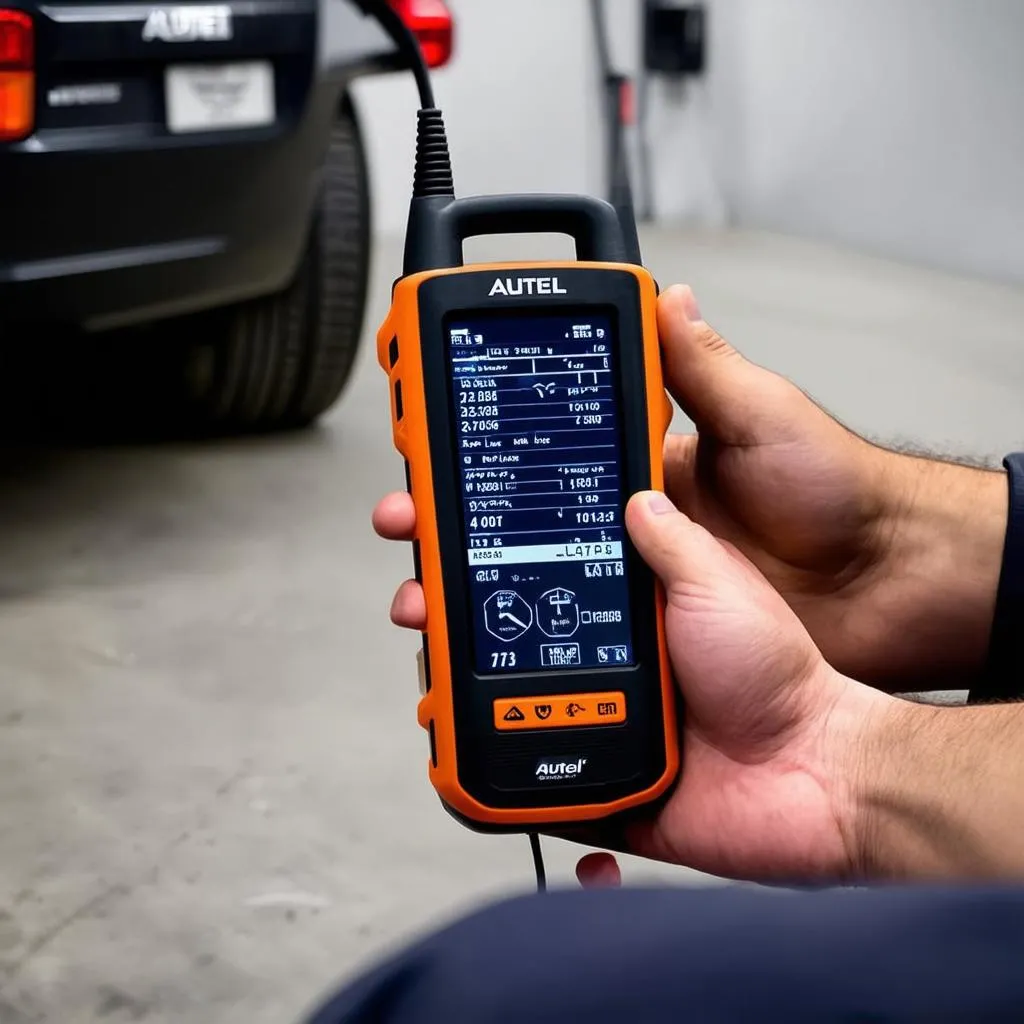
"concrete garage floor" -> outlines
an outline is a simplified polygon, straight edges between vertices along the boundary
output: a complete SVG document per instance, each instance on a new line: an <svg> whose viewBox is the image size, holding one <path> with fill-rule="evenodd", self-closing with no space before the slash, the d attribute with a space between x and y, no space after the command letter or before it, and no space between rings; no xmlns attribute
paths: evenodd
<svg viewBox="0 0 1024 1024"><path fill-rule="evenodd" d="M55 447L6 454L0 472L0 1023L101 1022L267 1024L294 1020L329 986L397 941L485 899L531 887L531 867L525 839L476 837L442 813L425 779L426 739L414 723L416 638L396 632L386 618L392 588L410 572L409 552L374 539L367 518L376 496L402 483L401 463L390 447L386 389L368 343L352 390L322 428L299 436L199 445ZM649 261L662 282L693 282L706 315L752 357L789 374L850 424L885 440L914 440L951 452L992 457L1024 442L1024 290L962 280L786 239L744 234L700 236L660 232L644 240ZM400 250L393 242L379 247L368 335L382 316ZM576 848L546 843L555 882L570 884ZM695 875L631 862L628 877L692 882ZM523 239L487 252L524 255Z"/></svg>

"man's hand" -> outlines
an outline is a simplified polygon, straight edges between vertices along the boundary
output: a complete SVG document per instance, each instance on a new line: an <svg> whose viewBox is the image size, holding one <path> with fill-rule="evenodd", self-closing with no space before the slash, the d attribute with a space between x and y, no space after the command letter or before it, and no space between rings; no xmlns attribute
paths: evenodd
<svg viewBox="0 0 1024 1024"><path fill-rule="evenodd" d="M567 836L727 877L798 882L903 878L1019 878L1024 876L1024 849L1017 834L1024 809L1024 761L1020 756L1024 705L965 708L926 707L895 698L843 676L828 664L793 611L742 553L675 510L664 494L645 492L630 499L625 522L636 548L661 579L667 595L666 628L672 667L683 698L682 768L678 785L654 817L630 822L623 833L605 837L600 826ZM608 853L584 856L577 871L585 885L616 884L620 872ZM418 587L408 585L398 593L393 614L398 621L422 620L422 598ZM385 502L377 510L387 520L397 509Z"/></svg>
<svg viewBox="0 0 1024 1024"><path fill-rule="evenodd" d="M856 876L861 866L862 824L859 801L863 749L899 700L845 678L827 664L794 613L743 555L679 512L663 494L650 491L633 497L627 508L626 525L637 550L662 581L666 594L666 631L672 667L684 698L683 762L679 784L654 819L627 825L625 835L628 851L724 876L751 879L842 879Z"/></svg>
<svg viewBox="0 0 1024 1024"><path fill-rule="evenodd" d="M965 688L984 660L993 613L1007 515L1007 490L1004 474L896 454L870 444L834 420L789 381L747 361L701 319L689 288L673 287L659 301L659 325L666 381L670 392L697 427L697 436L669 435L665 448L667 492L686 514L747 555L798 614L827 659L842 672L890 690Z"/></svg>
<svg viewBox="0 0 1024 1024"><path fill-rule="evenodd" d="M667 595L666 626L669 654L684 701L683 762L679 784L654 818L625 826L624 850L728 877L758 880L822 881L888 879L1018 879L1024 876L1024 848L1018 839L1024 807L1024 705L959 708L923 706L895 698L842 676L827 664L797 618L748 560L678 512L663 495L653 492L633 497L625 521L637 549L661 579ZM606 853L583 857L577 875L588 886L618 884L618 864ZM601 844L599 830L583 840Z"/></svg>

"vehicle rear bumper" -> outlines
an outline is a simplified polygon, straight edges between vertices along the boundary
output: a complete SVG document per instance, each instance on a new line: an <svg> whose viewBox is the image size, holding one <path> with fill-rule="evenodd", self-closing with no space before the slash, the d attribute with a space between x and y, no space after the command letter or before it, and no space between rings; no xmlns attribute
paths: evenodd
<svg viewBox="0 0 1024 1024"><path fill-rule="evenodd" d="M55 321L97 329L187 312L274 291L286 284L298 264L318 190L318 172L341 83L316 75L316 0L228 0L233 19L230 38L178 43L143 39L143 26L157 3L95 6L75 3L31 8L39 29L37 129L29 139L0 149L0 191L5 207L4 229L0 237L0 322ZM163 88L168 65L268 60L274 67L275 117L272 125L175 134L168 129ZM117 103L71 107L48 104L52 91L117 82L121 99Z"/></svg>
<svg viewBox="0 0 1024 1024"><path fill-rule="evenodd" d="M0 158L0 195L5 196L5 228L0 244L0 322L53 320L94 329L196 310L274 291L288 282L300 258L318 193L321 151L337 96L325 86L317 96L301 126L287 137L164 150L156 149L17 153Z"/></svg>
<svg viewBox="0 0 1024 1024"><path fill-rule="evenodd" d="M52 324L94 331L136 324L228 304L282 288L295 261L284 262L283 250L276 240L261 249L238 247L236 252L225 238L204 237L116 250L95 251L56 259L9 264L0 269L0 323L7 325Z"/></svg>

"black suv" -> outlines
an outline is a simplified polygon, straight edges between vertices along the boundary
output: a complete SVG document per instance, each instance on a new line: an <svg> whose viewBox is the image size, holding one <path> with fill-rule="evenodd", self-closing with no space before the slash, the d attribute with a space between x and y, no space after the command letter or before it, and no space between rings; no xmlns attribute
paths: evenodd
<svg viewBox="0 0 1024 1024"><path fill-rule="evenodd" d="M0 331L60 329L137 335L138 346L178 346L182 395L192 414L225 430L283 428L311 423L334 403L350 375L362 326L370 247L369 191L359 124L347 88L355 77L399 67L393 45L374 17L349 0L225 0L215 3L120 0L17 0L0 11L0 190L4 211L0 243ZM445 64L451 54L452 18L441 0L388 0L417 34L430 65Z"/></svg>

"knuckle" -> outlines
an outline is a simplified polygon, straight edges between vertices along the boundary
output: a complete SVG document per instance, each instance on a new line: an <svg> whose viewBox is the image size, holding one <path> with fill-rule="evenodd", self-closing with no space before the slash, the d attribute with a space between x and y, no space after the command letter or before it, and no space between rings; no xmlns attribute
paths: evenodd
<svg viewBox="0 0 1024 1024"><path fill-rule="evenodd" d="M712 328L705 324L698 329L698 339L701 345L711 354L717 356L739 357L737 350L725 339Z"/></svg>

